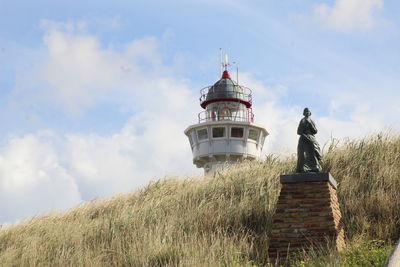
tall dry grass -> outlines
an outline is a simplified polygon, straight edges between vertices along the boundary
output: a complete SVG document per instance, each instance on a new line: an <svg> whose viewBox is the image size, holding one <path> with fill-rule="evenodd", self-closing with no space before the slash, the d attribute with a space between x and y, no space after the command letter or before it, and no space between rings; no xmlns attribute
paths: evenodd
<svg viewBox="0 0 400 267"><path fill-rule="evenodd" d="M62 214L51 214L25 221L17 225L0 230L0 264L6 266L186 266L249 266L253 264L265 264L267 260L268 233L280 188L279 175L294 172L295 158L279 159L269 155L264 162L245 162L216 174L215 177L193 178L170 178L151 183L139 191L130 194L118 195L108 200L94 201ZM400 137L378 135L361 141L349 141L341 145L331 145L324 156L324 169L331 172L339 183L338 191L348 240L360 240L377 239L388 241L399 238L400 190Z"/></svg>
<svg viewBox="0 0 400 267"><path fill-rule="evenodd" d="M338 194L346 227L347 239L359 238L376 239L388 241L393 241L399 239L400 229L400 136L394 137L388 134L379 134L359 141L347 141L341 147L336 144L332 144L328 150L324 158L324 170L332 173L339 183L338 190Z"/></svg>

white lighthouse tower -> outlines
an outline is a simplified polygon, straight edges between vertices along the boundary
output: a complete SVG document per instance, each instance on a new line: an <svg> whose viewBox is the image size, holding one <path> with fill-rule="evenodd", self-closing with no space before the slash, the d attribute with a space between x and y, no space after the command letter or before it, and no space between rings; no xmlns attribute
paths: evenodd
<svg viewBox="0 0 400 267"><path fill-rule="evenodd" d="M200 105L204 110L198 114L198 123L188 127L184 132L188 137L191 147L193 155L193 163L199 168L204 168L205 174L209 174L220 168L235 163L244 159L248 159L252 160L260 157L265 138L268 134L267 130L261 126L254 124L254 115L252 111L252 91L248 88L240 85L236 82L232 80L225 64L221 79L211 86L204 88L200 91Z"/></svg>

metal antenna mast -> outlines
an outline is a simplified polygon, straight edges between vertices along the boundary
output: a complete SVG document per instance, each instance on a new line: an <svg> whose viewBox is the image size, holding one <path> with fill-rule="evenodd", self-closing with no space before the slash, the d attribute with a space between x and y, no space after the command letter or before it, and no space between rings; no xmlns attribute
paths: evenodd
<svg viewBox="0 0 400 267"><path fill-rule="evenodd" d="M222 73L223 61L223 57L222 59L223 55L222 55L223 53L222 48L219 48L220 52L220 56L219 71L219 77L221 77Z"/></svg>

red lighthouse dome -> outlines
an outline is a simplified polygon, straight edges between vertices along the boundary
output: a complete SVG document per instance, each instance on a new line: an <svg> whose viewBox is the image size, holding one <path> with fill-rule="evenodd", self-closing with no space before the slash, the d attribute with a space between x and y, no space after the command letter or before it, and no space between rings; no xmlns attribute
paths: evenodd
<svg viewBox="0 0 400 267"><path fill-rule="evenodd" d="M206 108L208 104L218 102L239 102L243 104L248 108L250 108L252 104L252 93L250 89L239 85L234 81L231 78L228 70L225 70L222 75L221 79L217 81L214 85L206 87L201 90L200 104L202 108Z"/></svg>

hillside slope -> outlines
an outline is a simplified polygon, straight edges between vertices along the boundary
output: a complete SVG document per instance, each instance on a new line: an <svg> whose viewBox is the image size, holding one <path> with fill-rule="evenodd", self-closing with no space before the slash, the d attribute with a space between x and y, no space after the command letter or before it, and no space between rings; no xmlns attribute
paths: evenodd
<svg viewBox="0 0 400 267"><path fill-rule="evenodd" d="M7 266L149 266L219 266L227 266L255 264L266 264L267 258L268 232L280 187L278 175L294 172L295 158L281 160L269 155L263 162L245 162L217 174L213 177L197 178L170 178L155 182L136 192L116 196L107 200L93 201L61 214L51 214L25 221L17 225L0 230L0 264ZM400 137L378 135L361 141L349 141L338 146L333 145L325 150L323 169L332 173L339 183L338 190L348 243L358 240L381 240L389 243L400 236Z"/></svg>

